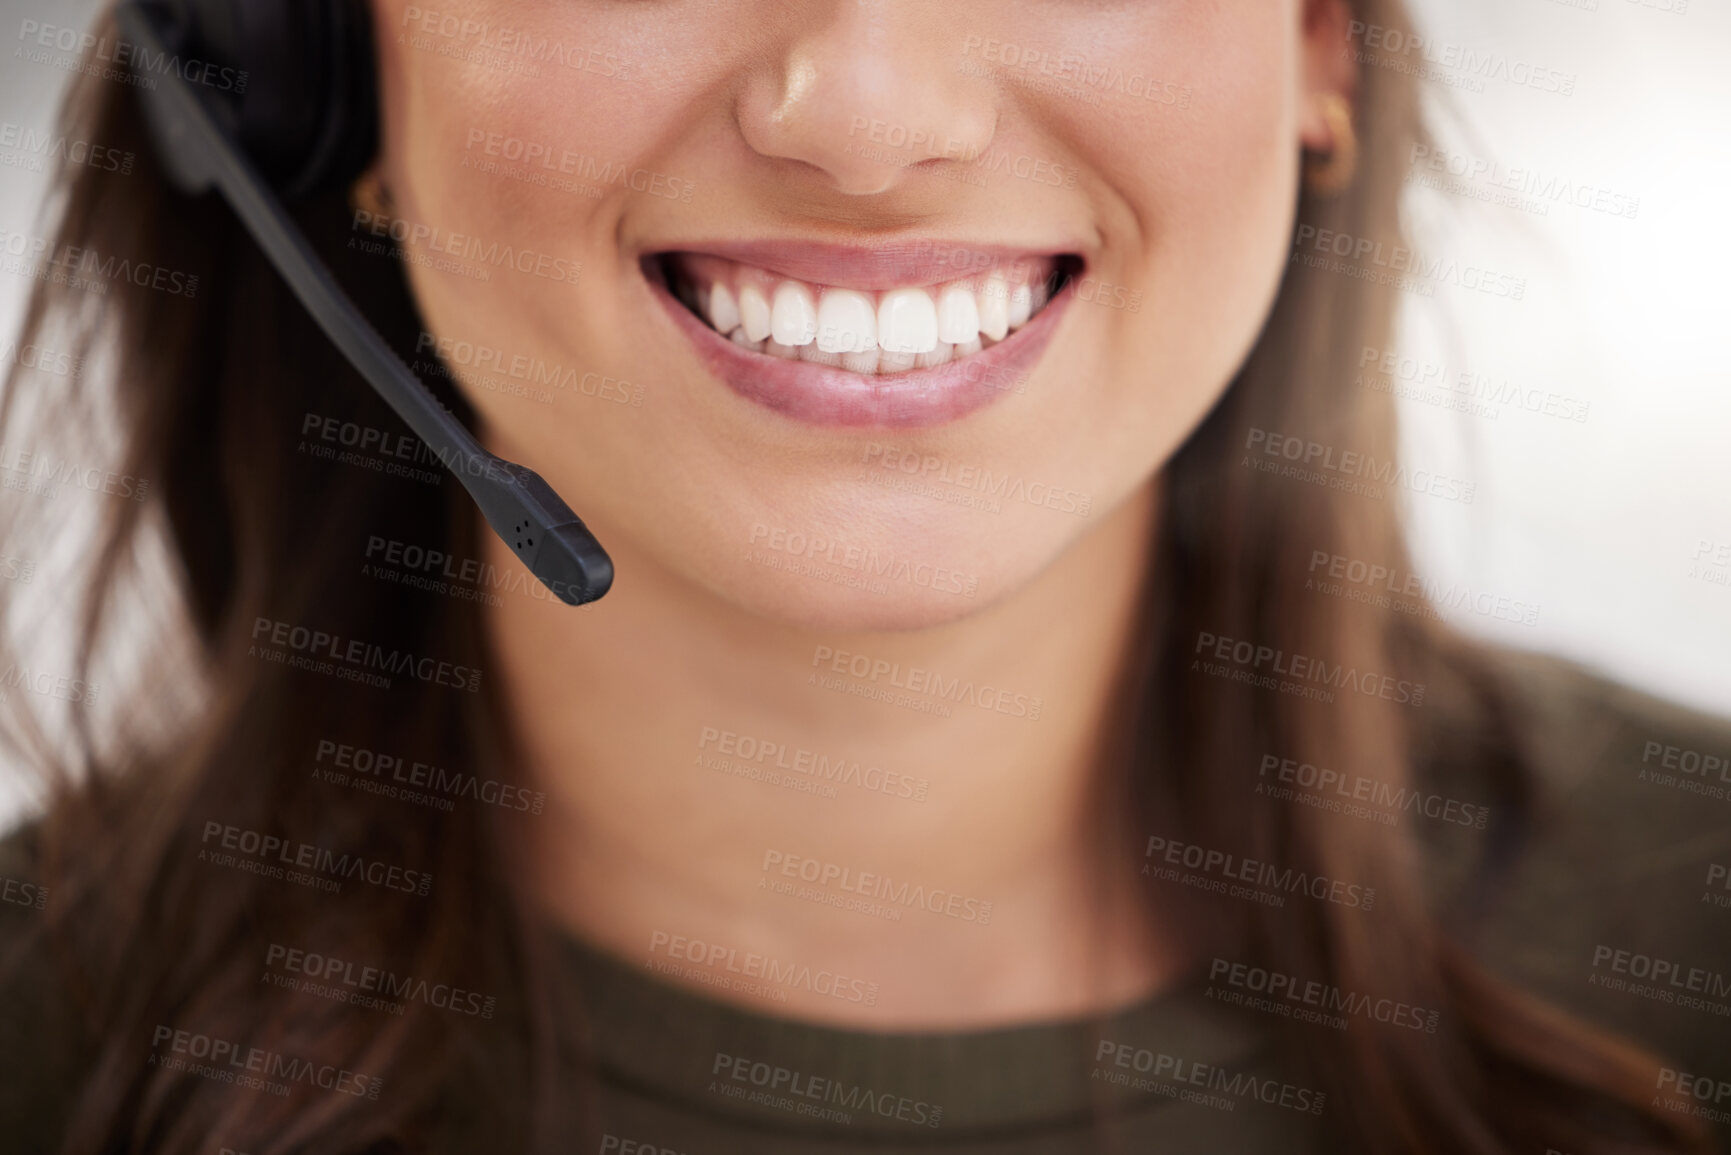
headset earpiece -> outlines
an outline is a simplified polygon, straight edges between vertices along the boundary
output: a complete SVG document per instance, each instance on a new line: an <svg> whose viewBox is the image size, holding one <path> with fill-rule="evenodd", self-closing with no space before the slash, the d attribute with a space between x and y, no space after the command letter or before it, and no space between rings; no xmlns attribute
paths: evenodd
<svg viewBox="0 0 1731 1155"><path fill-rule="evenodd" d="M177 37L174 49L180 54L232 72L233 84L204 86L228 112L228 130L278 195L289 202L349 185L366 169L378 147L377 72L368 0L145 0L163 28Z"/></svg>

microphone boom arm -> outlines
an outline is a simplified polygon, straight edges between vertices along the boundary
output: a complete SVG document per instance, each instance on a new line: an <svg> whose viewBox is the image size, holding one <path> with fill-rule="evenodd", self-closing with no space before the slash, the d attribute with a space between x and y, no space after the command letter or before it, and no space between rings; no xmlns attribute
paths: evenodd
<svg viewBox="0 0 1731 1155"><path fill-rule="evenodd" d="M406 366L337 283L266 182L219 122L215 110L189 85L176 76L138 90L170 178L186 193L218 189L310 315L360 374L466 488L491 527L558 599L574 606L600 599L609 589L613 575L612 560L576 514L536 472L489 453ZM152 52L167 55L170 50L152 15L139 3L124 3L115 13L126 35Z"/></svg>

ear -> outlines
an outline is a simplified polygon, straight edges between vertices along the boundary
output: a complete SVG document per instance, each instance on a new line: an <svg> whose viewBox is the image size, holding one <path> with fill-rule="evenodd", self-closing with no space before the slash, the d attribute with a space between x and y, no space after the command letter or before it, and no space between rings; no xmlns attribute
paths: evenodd
<svg viewBox="0 0 1731 1155"><path fill-rule="evenodd" d="M1355 98L1357 85L1357 68L1350 29L1353 13L1348 0L1299 0L1301 11L1300 109L1299 114L1300 141L1305 148L1325 152L1333 147L1332 133L1322 112L1321 95L1333 92L1351 103Z"/></svg>

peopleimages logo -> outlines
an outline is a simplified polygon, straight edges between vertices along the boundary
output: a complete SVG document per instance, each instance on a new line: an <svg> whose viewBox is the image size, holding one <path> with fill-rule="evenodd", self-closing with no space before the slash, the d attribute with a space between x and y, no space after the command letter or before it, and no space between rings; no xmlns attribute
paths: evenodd
<svg viewBox="0 0 1731 1155"><path fill-rule="evenodd" d="M350 639L288 622L256 617L251 636L256 644L250 647L248 655L319 673L324 673L389 689L389 675L402 674L430 684L475 692L480 688L480 670L384 647L358 639Z"/></svg>
<svg viewBox="0 0 1731 1155"><path fill-rule="evenodd" d="M20 479L29 479L38 485L42 496L56 496L63 488L74 488L142 502L150 495L150 480L87 465L56 456L53 452L0 445L0 472L13 475Z"/></svg>
<svg viewBox="0 0 1731 1155"><path fill-rule="evenodd" d="M245 1047L232 1041L158 1023L154 1031L149 1065L171 1070L184 1070L214 1080L287 1095L290 1084L300 1083L376 1101L383 1086L383 1078L371 1077L330 1064L320 1064L284 1053L256 1047ZM202 1062L191 1066L180 1055Z"/></svg>
<svg viewBox="0 0 1731 1155"><path fill-rule="evenodd" d="M787 771L820 784L850 784L862 790L922 802L926 799L930 781L842 756L789 746L785 743L705 725L698 740L696 764L718 770L744 770L743 777L759 777L755 770Z"/></svg>
<svg viewBox="0 0 1731 1155"><path fill-rule="evenodd" d="M520 353L513 354L484 344L448 337L437 337L423 331L417 339L415 350L418 358L435 353L444 372L436 375L449 376L451 366L483 373L498 373L514 380L549 389L569 390L581 395L622 405L641 406L645 395L644 386L594 371L584 371Z"/></svg>
<svg viewBox="0 0 1731 1155"><path fill-rule="evenodd" d="M1210 964L1209 980L1224 983L1230 990L1209 989L1209 995L1216 1000L1304 1020L1312 1012L1310 1020L1345 1030L1348 1015L1421 1033L1436 1034L1440 1013L1391 998L1375 997L1316 980L1304 980L1288 973L1216 957Z"/></svg>
<svg viewBox="0 0 1731 1155"><path fill-rule="evenodd" d="M7 692L14 690L27 690L41 696L88 707L97 702L98 684L81 679L40 670L34 671L22 664L14 662L0 670L0 702L5 701Z"/></svg>
<svg viewBox="0 0 1731 1155"><path fill-rule="evenodd" d="M14 365L55 376L70 377L78 375L83 365L83 357L71 353L53 350L44 346L28 343L8 342L0 345L0 363Z"/></svg>
<svg viewBox="0 0 1731 1155"><path fill-rule="evenodd" d="M1338 258L1359 269L1372 268L1410 276L1418 281L1448 284L1468 290L1517 301L1524 299L1527 282L1525 277L1454 259L1434 257L1403 246L1388 247L1380 240L1303 224L1295 231L1293 262L1307 256Z"/></svg>
<svg viewBox="0 0 1731 1155"><path fill-rule="evenodd" d="M34 128L11 121L0 122L0 149L17 150L12 155L30 163L17 164L0 158L0 162L33 171L42 171L41 160L55 161L74 166L87 166L103 171L131 175L137 154L50 132L41 132Z"/></svg>
<svg viewBox="0 0 1731 1155"><path fill-rule="evenodd" d="M1361 63L1407 66L1401 70L1429 79L1449 81L1482 92L1487 81L1497 81L1563 96L1573 95L1577 81L1576 74L1510 57L1502 52L1479 49L1459 43L1354 19L1349 22L1349 37L1364 48L1354 52ZM1416 55L1417 66L1410 61Z"/></svg>
<svg viewBox="0 0 1731 1155"><path fill-rule="evenodd" d="M1415 683L1373 671L1360 671L1355 667L1297 653L1199 631L1191 670L1230 678L1243 683L1271 689L1327 687L1331 690L1347 690L1417 707L1423 704L1426 690L1424 683Z"/></svg>
<svg viewBox="0 0 1731 1155"><path fill-rule="evenodd" d="M1394 457L1378 460L1375 455L1339 448L1300 436L1254 427L1248 428L1244 448L1248 454L1260 453L1264 457L1293 463L1304 472L1296 475L1334 489L1382 498L1382 487L1392 487L1469 504L1477 492L1475 483L1424 469L1410 470ZM1244 463L1266 472L1278 472L1276 465L1247 456Z"/></svg>
<svg viewBox="0 0 1731 1155"><path fill-rule="evenodd" d="M340 785L347 785L389 797L431 805L449 812L457 799L464 798L509 810L540 814L545 806L546 794L460 771L448 771L434 764L321 738L315 748L313 776Z"/></svg>
<svg viewBox="0 0 1731 1155"><path fill-rule="evenodd" d="M899 919L899 908L923 908L929 912L983 925L990 923L994 903L940 888L929 887L903 879L898 883L887 875L767 848L761 869L765 874L775 871L786 877L814 884L821 894L832 886L837 890L892 904L887 910L872 909L865 913L886 913ZM760 879L759 888L777 890L770 880ZM844 906L844 901L830 901L827 905ZM817 895L800 895L817 901Z"/></svg>
<svg viewBox="0 0 1731 1155"><path fill-rule="evenodd" d="M699 972L686 972L684 976L707 985L727 985L730 989L754 991L786 1002L786 990L798 990L875 1007L880 986L875 982L793 962L786 962L760 952L742 951L733 946L658 930L651 933L650 968L662 973L670 973L655 956L662 952L671 960L689 962L700 968L719 968L728 976L738 976L738 982L723 977L719 983Z"/></svg>
<svg viewBox="0 0 1731 1155"><path fill-rule="evenodd" d="M939 704L967 704L985 710L1033 720L1039 720L1043 709L1043 697L1013 692L987 683L976 684L972 678L948 677L937 671L920 667L904 667L899 663L818 644L813 651L812 667L863 680L864 696L879 696L871 692L881 683L917 695L928 696ZM819 680L817 674L808 675L808 683L859 693L850 686L831 687L831 679Z"/></svg>
<svg viewBox="0 0 1731 1155"><path fill-rule="evenodd" d="M1127 72L1113 64L1092 65L1087 56L1073 52L1052 53L1041 48L1025 46L970 34L964 40L962 56L967 64L978 51L978 61L996 67L984 71L1002 71L1013 77L1041 77L1060 84L1075 84L1097 104L1102 93L1187 109L1193 96L1191 87L1138 72Z"/></svg>
<svg viewBox="0 0 1731 1155"><path fill-rule="evenodd" d="M441 55L477 64L495 65L508 61L519 62L523 75L539 75L538 64L551 63L578 72L590 72L610 79L629 80L629 60L598 48L537 35L531 31L410 5L405 8L398 27L407 30L407 43L420 48L425 42L418 38L438 36L449 43L437 49Z"/></svg>
<svg viewBox="0 0 1731 1155"><path fill-rule="evenodd" d="M1549 390L1523 386L1505 377L1473 369L1452 369L1441 361L1368 345L1362 347L1358 365L1369 374L1361 373L1357 383L1399 396L1464 412L1495 416L1507 409L1579 423L1587 421L1591 402ZM1376 383L1379 376L1386 384Z"/></svg>
<svg viewBox="0 0 1731 1155"><path fill-rule="evenodd" d="M47 889L35 883L9 877L0 878L0 902L40 910L45 909L48 894Z"/></svg>
<svg viewBox="0 0 1731 1155"><path fill-rule="evenodd" d="M1322 1114L1326 1101L1326 1093L1192 1059L1103 1037L1098 1043L1094 1062L1149 1075L1152 1079L1136 1079L1107 1068L1096 1067L1094 1078L1143 1090L1170 1093L1182 1087L1189 1093L1177 1096L1206 1107L1233 1110L1239 1101L1255 1101L1303 1113ZM1222 1094L1190 1098L1192 1086Z"/></svg>
<svg viewBox="0 0 1731 1155"><path fill-rule="evenodd" d="M1440 610L1458 610L1530 627L1537 625L1539 605L1473 587L1460 581L1445 583L1395 568L1322 550L1313 550L1304 589L1380 608L1441 619Z"/></svg>
<svg viewBox="0 0 1731 1155"><path fill-rule="evenodd" d="M1480 184L1492 190L1534 198L1532 204L1545 215L1551 203L1564 203L1610 216L1634 219L1638 213L1641 198L1553 173L1546 173L1531 167L1509 167L1499 160L1435 147L1424 143L1413 143L1409 155L1409 170L1426 170L1431 174L1446 176L1469 185ZM1457 189L1435 181L1428 186L1453 192ZM1517 199L1513 207L1523 207Z"/></svg>
<svg viewBox="0 0 1731 1155"><path fill-rule="evenodd" d="M205 821L198 860L267 877L278 878L330 892L339 892L343 881L358 880L383 888L421 896L428 895L433 878L429 873L401 867L357 854L335 852L328 848L213 820ZM303 872L325 876L322 882Z"/></svg>
<svg viewBox="0 0 1731 1155"><path fill-rule="evenodd" d="M333 956L272 942L266 951L265 967L280 969L285 974L273 976L279 985L359 1006L376 1005L395 1014L403 1013L402 1003L419 1002L427 1006L464 1016L493 1019L497 998L449 984L395 973L380 967L361 965ZM394 1005L385 1000L402 1000Z"/></svg>
<svg viewBox="0 0 1731 1155"><path fill-rule="evenodd" d="M979 576L869 545L863 545L830 536L824 531L803 532L760 523L753 523L747 544L759 554L768 553L839 568L860 575L862 582L880 579L971 598L978 592Z"/></svg>
<svg viewBox="0 0 1731 1155"><path fill-rule="evenodd" d="M26 49L50 49L78 55L90 53L97 61L137 73L154 73L160 76L175 76L186 82L240 95L247 91L249 73L168 52L157 53L144 46L120 38L98 37L84 30L25 19L21 23L18 39ZM49 63L33 54L28 58Z"/></svg>
<svg viewBox="0 0 1731 1155"><path fill-rule="evenodd" d="M1731 751L1718 752L1704 751L1677 746L1655 739L1645 741L1636 779L1641 781L1669 787L1721 801L1731 800Z"/></svg>
<svg viewBox="0 0 1731 1155"><path fill-rule="evenodd" d="M1722 1018L1731 1017L1731 973L1599 943L1594 947L1588 985Z"/></svg>
<svg viewBox="0 0 1731 1155"><path fill-rule="evenodd" d="M581 260L514 246L401 218L356 209L352 218L351 231L414 248L424 248L431 252L494 268L504 268L556 282L576 283L583 267ZM351 235L349 247L354 247L356 238Z"/></svg>
<svg viewBox="0 0 1731 1155"><path fill-rule="evenodd" d="M1667 1109L1675 1113L1686 1113L1712 1122L1731 1123L1731 1080L1666 1067L1662 1067L1657 1077L1655 1089L1661 1092L1669 1091L1675 1097L1668 1100L1661 1099Z"/></svg>
<svg viewBox="0 0 1731 1155"><path fill-rule="evenodd" d="M1266 752L1259 765L1259 780L1254 792L1286 800L1301 800L1319 808L1344 812L1352 816L1360 816L1357 811L1370 808L1384 825L1395 825L1401 812L1416 813L1444 823L1484 830L1488 821L1489 808L1407 786L1398 786L1357 774L1350 774ZM1295 786L1315 794L1306 794L1293 790ZM1278 785L1266 781L1271 775Z"/></svg>
<svg viewBox="0 0 1731 1155"><path fill-rule="evenodd" d="M1731 867L1714 861L1708 865L1705 884L1708 889L1702 894L1702 902L1722 908L1731 908ZM1714 888L1724 891L1724 894L1714 893Z"/></svg>
<svg viewBox="0 0 1731 1155"><path fill-rule="evenodd" d="M0 251L7 259L3 266L6 272L104 295L112 283L123 283L189 299L196 298L199 281L198 275L113 254L105 255L91 247L60 243L54 238L0 227Z"/></svg>
<svg viewBox="0 0 1731 1155"><path fill-rule="evenodd" d="M1148 837L1142 874L1168 881L1179 881L1200 889L1277 907L1284 905L1284 896L1294 894L1368 911L1374 908L1375 888L1300 870L1158 835ZM1189 876L1180 875L1175 867L1197 873Z"/></svg>
<svg viewBox="0 0 1731 1155"><path fill-rule="evenodd" d="M807 1073L748 1057L716 1052L709 1090L760 1105L776 1107L797 1114L844 1123L851 1122L851 1110L935 1129L941 1122L944 1107L908 1097ZM755 1092L747 1092L743 1086L729 1086L729 1081L760 1088Z"/></svg>
<svg viewBox="0 0 1731 1155"><path fill-rule="evenodd" d="M693 181L640 167L632 168L621 162L576 152L545 140L529 140L473 127L467 131L462 167L492 172L489 162L475 161L474 153L530 168L593 182L594 188L611 185L662 199L691 203L696 187Z"/></svg>
<svg viewBox="0 0 1731 1155"><path fill-rule="evenodd" d="M1092 496L1057 485L1032 482L1006 472L994 474L992 469L871 441L864 449L862 461L867 466L878 465L883 472L903 474L921 484L917 492L942 497L944 489L964 492L975 501L957 502L984 508L993 513L999 512L1002 502L1019 502L1085 517L1092 511Z"/></svg>

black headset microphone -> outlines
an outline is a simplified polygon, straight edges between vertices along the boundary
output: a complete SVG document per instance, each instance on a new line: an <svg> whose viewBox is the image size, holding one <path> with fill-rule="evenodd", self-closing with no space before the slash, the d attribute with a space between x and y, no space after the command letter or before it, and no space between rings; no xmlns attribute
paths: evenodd
<svg viewBox="0 0 1731 1155"><path fill-rule="evenodd" d="M174 186L190 195L218 189L310 315L360 374L461 482L494 530L552 593L568 605L599 600L611 586L614 568L605 550L556 492L534 471L490 454L404 364L346 295L285 211L283 203L350 184L371 163L378 144L378 114L372 28L366 0L123 0L115 12L123 37L130 42L138 92L160 162ZM192 61L205 84L185 75Z"/></svg>

